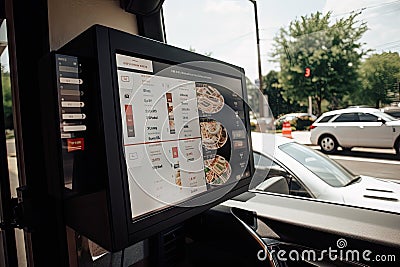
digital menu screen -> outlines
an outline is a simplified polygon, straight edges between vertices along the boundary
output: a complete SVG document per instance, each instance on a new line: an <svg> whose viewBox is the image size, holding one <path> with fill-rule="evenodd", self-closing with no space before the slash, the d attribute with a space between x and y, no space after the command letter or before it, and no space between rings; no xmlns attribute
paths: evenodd
<svg viewBox="0 0 400 267"><path fill-rule="evenodd" d="M122 142L127 170L132 217L134 219L170 206L181 205L187 200L224 187L233 187L240 180L250 176L248 163L249 159L249 147L245 124L245 103L243 96L242 80L238 77L230 76L216 71L210 72L204 67L186 65L173 65L146 59L116 53L119 95L122 124Z"/></svg>

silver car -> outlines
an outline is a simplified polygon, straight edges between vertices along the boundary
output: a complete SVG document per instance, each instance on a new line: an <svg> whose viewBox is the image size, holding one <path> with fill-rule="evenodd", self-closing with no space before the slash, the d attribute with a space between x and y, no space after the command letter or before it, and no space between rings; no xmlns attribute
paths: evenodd
<svg viewBox="0 0 400 267"><path fill-rule="evenodd" d="M324 113L315 121L311 127L311 135L310 140L312 144L319 145L324 153L334 153L340 145L344 150L349 150L354 147L387 148L394 148L399 155L400 153L400 121L389 115L377 109L369 108L348 108Z"/></svg>
<svg viewBox="0 0 400 267"><path fill-rule="evenodd" d="M353 174L333 160L321 153L313 149L298 143L290 139L270 134L260 133L252 133L252 138L254 154L255 173L252 180L250 187L254 192L268 192L293 195L295 196L313 198L347 204L354 206L364 207L400 213L400 184L392 181L371 177Z"/></svg>

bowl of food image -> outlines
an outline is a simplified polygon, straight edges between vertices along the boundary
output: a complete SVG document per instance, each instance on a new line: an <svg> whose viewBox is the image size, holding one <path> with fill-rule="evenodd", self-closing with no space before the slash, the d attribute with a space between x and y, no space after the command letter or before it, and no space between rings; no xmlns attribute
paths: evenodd
<svg viewBox="0 0 400 267"><path fill-rule="evenodd" d="M207 149L212 150L217 149L225 145L226 142L228 138L227 132L226 130L221 123L214 120L209 120L211 121L206 121L200 122L201 133L202 141L203 146Z"/></svg>
<svg viewBox="0 0 400 267"><path fill-rule="evenodd" d="M198 103L198 107L202 112L209 113L216 113L220 111L223 107L224 105L224 99L220 92L215 88L207 84L196 84L197 99Z"/></svg>
<svg viewBox="0 0 400 267"><path fill-rule="evenodd" d="M231 174L231 167L228 161L223 157L219 155L216 155L216 157L212 159L207 160L204 162L205 166L205 170L206 178L207 183L214 185L219 185L223 184L227 182Z"/></svg>

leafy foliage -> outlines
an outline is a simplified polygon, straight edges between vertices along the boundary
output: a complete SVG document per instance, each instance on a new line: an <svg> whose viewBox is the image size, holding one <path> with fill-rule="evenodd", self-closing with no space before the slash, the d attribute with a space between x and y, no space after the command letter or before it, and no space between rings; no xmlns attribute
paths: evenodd
<svg viewBox="0 0 400 267"><path fill-rule="evenodd" d="M295 101L290 99L285 99L282 94L282 86L279 82L279 73L272 70L267 75L263 77L263 82L264 88L263 93L267 95L268 97L269 106L275 118L282 114L289 113L293 111L299 111L301 108L299 104Z"/></svg>
<svg viewBox="0 0 400 267"><path fill-rule="evenodd" d="M285 90L285 96L290 97L301 102L306 102L308 96L312 96L316 103L317 113L321 114L321 103L324 99L330 102L330 108L337 108L344 104L342 102L344 96L353 92L358 85L356 78L358 74L357 70L360 64L360 59L368 52L362 49L363 44L358 41L368 29L365 23L357 21L357 16L361 13L353 13L348 17L337 20L332 24L330 23L331 13L324 15L320 12L307 16L302 16L301 18L291 22L288 29L282 28L275 40L275 51L273 55L280 64L281 69L279 80ZM311 70L311 76L308 78L304 77L304 71L308 66Z"/></svg>
<svg viewBox="0 0 400 267"><path fill-rule="evenodd" d="M10 79L10 74L9 72L5 72L2 67L1 71L2 81L3 98L4 112L5 125L6 129L13 129L13 125L12 104L11 86Z"/></svg>
<svg viewBox="0 0 400 267"><path fill-rule="evenodd" d="M359 72L362 86L354 94L354 99L360 104L364 104L374 106L378 109L383 104L388 104L395 100L399 99L400 66L400 55L396 52L386 52L381 54L374 54L368 58L361 64Z"/></svg>

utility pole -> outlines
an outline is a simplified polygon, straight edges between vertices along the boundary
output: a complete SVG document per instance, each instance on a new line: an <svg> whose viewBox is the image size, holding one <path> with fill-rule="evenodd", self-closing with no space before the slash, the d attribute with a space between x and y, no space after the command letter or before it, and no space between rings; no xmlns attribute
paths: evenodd
<svg viewBox="0 0 400 267"><path fill-rule="evenodd" d="M258 19L257 4L256 0L248 0L253 4L254 8L254 14L256 30L257 53L258 55L258 65L259 85L259 89L261 93L261 96L263 96L263 90L262 92L263 85L262 76L261 63L260 44L259 32ZM259 102L259 115L260 117L264 117L264 98L262 97L260 97Z"/></svg>

